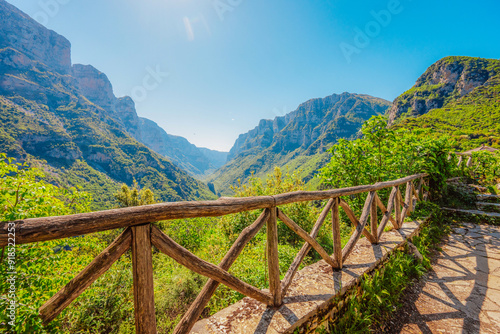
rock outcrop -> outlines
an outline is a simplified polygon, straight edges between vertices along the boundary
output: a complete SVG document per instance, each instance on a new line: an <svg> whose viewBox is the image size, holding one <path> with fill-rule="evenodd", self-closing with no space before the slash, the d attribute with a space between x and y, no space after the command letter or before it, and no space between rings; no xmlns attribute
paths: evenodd
<svg viewBox="0 0 500 334"><path fill-rule="evenodd" d="M277 153L290 152L299 148L307 148L318 140L323 141L316 147L323 150L335 141L334 137L342 138L351 136L359 130L361 120L365 120L376 114L384 114L391 102L365 95L345 93L336 94L323 98L312 99L302 104L295 110L284 116L277 117L273 120L261 120L256 128L239 136L229 153L228 161L241 154L248 154L254 148L261 150L272 147L273 151Z"/></svg>
<svg viewBox="0 0 500 334"><path fill-rule="evenodd" d="M230 186L237 184L239 179L243 184L251 176L263 177L274 170L275 166L288 168L292 171L301 170L301 178L307 182L311 180L317 170L322 167L329 157L326 151L341 138L351 138L357 135L364 121L375 115L384 114L391 105L389 101L367 95L344 93L310 100L302 104L295 110L282 117L277 117L273 120L261 120L258 126L247 133L239 136L230 152L227 163L207 179L215 184L216 191L226 194L231 194Z"/></svg>
<svg viewBox="0 0 500 334"><path fill-rule="evenodd" d="M458 99L469 93L474 89L485 84L491 77L495 75L493 68L489 67L487 59L467 57L457 57L451 56L440 60L428 68L426 72L418 79L412 88L395 99L392 108L388 111L389 123L393 124L395 120L401 117L416 117L427 113L431 110L443 107L448 102L454 99Z"/></svg>
<svg viewBox="0 0 500 334"><path fill-rule="evenodd" d="M3 0L0 0L0 49L8 47L12 47L33 60L39 61L60 73L64 74L69 73L71 66L71 44L67 39L51 30L47 29L37 22L15 7Z"/></svg>
<svg viewBox="0 0 500 334"><path fill-rule="evenodd" d="M113 93L112 85L106 75L90 65L76 64L72 66L71 75L75 81L75 86L78 88L79 92L93 103L113 113L116 99L115 95Z"/></svg>
<svg viewBox="0 0 500 334"><path fill-rule="evenodd" d="M414 129L420 131L429 131L429 135L436 137L447 136L453 138L454 146L467 150L484 145L500 148L500 109L499 104L500 82L500 59L490 59L467 57L446 57L433 64L418 80L414 87L397 98L389 114L392 126L397 128Z"/></svg>
<svg viewBox="0 0 500 334"><path fill-rule="evenodd" d="M135 105L134 101L130 97L126 96L114 100L115 102L113 110L116 118L120 120L127 131L130 134L135 138L143 143L152 149L156 152L162 154L151 146L144 142L142 132L142 123L136 112Z"/></svg>

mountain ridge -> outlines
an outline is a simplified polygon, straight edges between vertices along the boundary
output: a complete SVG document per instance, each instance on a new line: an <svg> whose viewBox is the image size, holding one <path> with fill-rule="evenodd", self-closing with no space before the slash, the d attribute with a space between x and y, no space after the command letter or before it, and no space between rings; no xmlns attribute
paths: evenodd
<svg viewBox="0 0 500 334"><path fill-rule="evenodd" d="M125 130L137 140L153 150L157 153L170 159L173 163L193 176L202 176L222 166L217 158L213 161L209 158L217 154L216 152L201 150L183 137L169 134L154 121L137 115L134 102L130 97L126 96L118 98L114 96L111 82L109 80L106 75L90 65L85 65L75 64L72 68L72 75L76 78L78 86L85 96L89 98L92 102L108 110L110 110L114 118L120 122ZM219 153L224 155L224 151Z"/></svg>
<svg viewBox="0 0 500 334"><path fill-rule="evenodd" d="M161 201L171 201L215 198L206 185L194 179L169 161L137 141L124 127L128 117L137 116L131 98L115 98L110 83L105 74L88 65L71 64L66 61L71 50L52 50L54 45L70 45L65 38L44 28L26 15L4 1L0 0L0 15L2 22L0 26L1 43L0 56L0 142L5 152L21 161L31 161L42 165L54 182L70 186L82 185L84 189L92 192L97 202L95 209L111 207L114 193L121 183L132 184L135 178L142 187L150 187ZM26 30L33 31L33 39L16 36ZM32 49L37 51L26 54L13 47L23 50ZM53 68L51 61L62 61ZM36 39L37 33L42 35Z"/></svg>
<svg viewBox="0 0 500 334"><path fill-rule="evenodd" d="M214 183L218 191L224 194L230 194L230 187L244 182L253 175L261 177L271 172L275 166L287 168L291 171L302 169L302 176L307 181L311 180L315 170L322 166L328 159L327 149L331 146L340 138L348 138L356 135L362 123L373 115L384 114L391 104L389 101L363 94L353 94L345 92L341 94L335 94L322 98L311 99L299 105L297 109L283 116L279 116L272 120L261 120L258 126L246 133L239 136L229 153L228 162L222 167L206 179Z"/></svg>

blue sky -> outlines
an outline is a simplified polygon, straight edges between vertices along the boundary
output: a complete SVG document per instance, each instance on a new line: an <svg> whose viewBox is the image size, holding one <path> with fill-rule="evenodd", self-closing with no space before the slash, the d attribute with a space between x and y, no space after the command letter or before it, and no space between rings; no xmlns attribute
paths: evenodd
<svg viewBox="0 0 500 334"><path fill-rule="evenodd" d="M255 127L262 118L270 119L294 110L299 104L309 99L346 91L367 94L391 100L412 86L420 74L434 62L447 55L461 55L500 59L500 36L498 16L500 4L497 0L472 1L388 0L355 1L325 0L273 0L7 0L12 4L71 41L73 63L91 64L109 76L117 96L131 95L136 100L138 115L153 119L169 133L183 136L196 145L221 150L229 150L238 135Z"/></svg>

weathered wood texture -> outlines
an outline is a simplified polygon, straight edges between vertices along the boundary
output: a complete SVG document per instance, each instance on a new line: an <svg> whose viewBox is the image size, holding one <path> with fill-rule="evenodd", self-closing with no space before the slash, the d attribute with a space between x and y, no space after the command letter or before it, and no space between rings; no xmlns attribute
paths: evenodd
<svg viewBox="0 0 500 334"><path fill-rule="evenodd" d="M306 232L291 219L285 215L282 211L278 209L278 217L291 229L304 240L312 246L325 261L333 267L335 267L335 264L328 254L319 243Z"/></svg>
<svg viewBox="0 0 500 334"><path fill-rule="evenodd" d="M397 189L396 193L395 202L395 216L397 224L397 227L395 228L399 229L402 225L401 212L401 208L403 204L402 199L401 192L399 188L399 186L397 186L396 189Z"/></svg>
<svg viewBox="0 0 500 334"><path fill-rule="evenodd" d="M403 202L403 210L402 210L400 226L402 226L403 223L405 218L406 218L411 211L411 207L410 204L412 201L411 186L407 184L405 194L405 198Z"/></svg>
<svg viewBox="0 0 500 334"><path fill-rule="evenodd" d="M155 313L154 296L153 270L152 259L151 236L151 224L146 225L136 226L131 228L132 232L132 256L133 268L135 324L137 334L156 334L157 332Z"/></svg>
<svg viewBox="0 0 500 334"><path fill-rule="evenodd" d="M341 239L340 228L339 205L339 199L335 198L332 207L332 224L333 242L334 252L333 256L335 264L335 269L342 269L343 264L342 255L342 250Z"/></svg>
<svg viewBox="0 0 500 334"><path fill-rule="evenodd" d="M370 192L380 190L386 188L404 184L410 181L427 176L427 174L418 174L392 181L382 182L372 185L368 185L321 191L300 191L282 194L273 196L276 202L275 205L277 206L303 201L323 200L343 196L347 196L366 192Z"/></svg>
<svg viewBox="0 0 500 334"><path fill-rule="evenodd" d="M342 265L363 233L372 244L377 242L389 220L399 229L404 219L413 209L413 195L419 201L426 174L419 174L397 180L370 185L324 191L306 192L302 191L278 195L246 198L222 198L216 201L167 203L59 217L53 217L21 220L16 222L16 240L18 244L58 239L124 227L128 228L88 266L40 308L40 315L45 324L51 321L114 263L128 248L132 248L136 333L156 333L152 257L152 244L185 267L210 279L176 328L174 334L188 333L220 283L269 306L280 306L294 276L309 250L313 247L326 262L336 269L342 268ZM202 260L179 245L150 222L160 220L216 216L258 209L265 209L258 219L243 231L224 258L218 266ZM267 225L267 250L270 294L258 289L238 279L227 272L248 242L259 232L265 222ZM278 248L277 220L278 216L285 224L306 241L285 276L284 280L280 282ZM290 203L329 199L310 235L276 207ZM332 214L332 226L334 253L331 258L315 239L330 210ZM339 212L340 205L356 228L343 250L341 246ZM350 207L339 197L368 192L359 222ZM392 187L387 209L375 192L386 187ZM5 245L7 240L7 222L1 222L0 227L0 247ZM399 187L406 183L405 201L403 201ZM377 207L383 211L382 219L378 227ZM364 229L371 215L371 233ZM418 178L420 182L416 190L412 183ZM396 213L396 220L390 216L393 208Z"/></svg>
<svg viewBox="0 0 500 334"><path fill-rule="evenodd" d="M271 306L273 305L273 299L271 295L256 288L244 282L230 274L226 271L214 265L199 258L178 244L155 226L152 226L151 241L161 251L182 265L199 274L210 278L219 282L245 295Z"/></svg>
<svg viewBox="0 0 500 334"><path fill-rule="evenodd" d="M383 203L378 195L378 193L375 198L377 205L383 213L387 212L388 210ZM388 218L391 222L393 224L394 228L397 228L397 223L395 219L390 215L389 214ZM393 187L393 193L395 187ZM391 201L392 200L388 201L391 202ZM392 196L392 191L391 194ZM393 198L394 200L394 197Z"/></svg>
<svg viewBox="0 0 500 334"><path fill-rule="evenodd" d="M132 237L130 228L128 228L104 250L86 267L64 287L51 298L40 308L39 313L45 325L53 320L87 288L98 278L108 270L114 262L120 258L131 246Z"/></svg>
<svg viewBox="0 0 500 334"><path fill-rule="evenodd" d="M322 191L300 191L277 195L245 198L225 198L214 201L165 203L134 207L56 217L36 218L16 221L16 243L21 244L65 238L108 230L144 224L154 221L187 218L217 216L221 216L233 213L273 207L280 205L304 201L322 200L361 193L374 191L402 184L427 176L426 174L418 174L397 180L379 183L372 185L361 186ZM0 247L6 246L8 238L8 222L0 222Z"/></svg>
<svg viewBox="0 0 500 334"><path fill-rule="evenodd" d="M413 195L413 191L414 187L413 186L413 182L408 182L407 185L408 188L409 186L409 190L407 190L407 196L406 201L407 199L409 209L408 210L408 214L414 211Z"/></svg>
<svg viewBox="0 0 500 334"><path fill-rule="evenodd" d="M370 227L371 233L373 237L374 241L374 244L378 244L379 237L378 236L378 223L377 208L377 204L375 200L373 200L371 205L370 216L370 222L371 220ZM376 193L375 192L374 196L376 199L378 197Z"/></svg>
<svg viewBox="0 0 500 334"><path fill-rule="evenodd" d="M211 297L216 290L220 283L212 279L209 279L202 290L197 297L174 330L173 334L179 334L188 333L192 328L200 316ZM270 215L270 210L265 210L254 223L243 230L234 243L219 265L220 268L227 271L238 257L244 248L248 243L260 230L267 221Z"/></svg>
<svg viewBox="0 0 500 334"><path fill-rule="evenodd" d="M359 222L354 213L354 212L344 200L340 200L340 205L344 211L355 227L359 226ZM362 233L371 243L375 243L375 240L368 230L367 230L363 228Z"/></svg>
<svg viewBox="0 0 500 334"><path fill-rule="evenodd" d="M381 236L388 221L391 220L392 223L394 228L398 230L399 226L396 222L391 216L392 211L395 205L396 193L397 195L398 188L394 186L389 197L388 204L388 206L384 213L383 217L381 221L378 229L378 233L379 237Z"/></svg>
<svg viewBox="0 0 500 334"><path fill-rule="evenodd" d="M267 257L268 261L269 283L269 289L271 294L273 298L273 306L277 307L282 304L282 298L280 277L279 266L278 243L277 216L277 209L278 208L274 207L269 210L271 211L267 222Z"/></svg>
<svg viewBox="0 0 500 334"><path fill-rule="evenodd" d="M359 220L359 223L351 237L348 242L345 246L342 252L343 263L352 251L355 245L359 239L363 231L367 222L369 214L370 214L371 206L375 196L375 191L371 191L368 195L365 202L361 216Z"/></svg>
<svg viewBox="0 0 500 334"><path fill-rule="evenodd" d="M282 282L282 293L284 297L295 275L298 270L300 265L307 254L311 250L311 245L306 242L301 249L290 266ZM311 238L315 239L317 236L322 226L334 203L338 199L330 199L324 208L322 212L316 222L310 234Z"/></svg>
<svg viewBox="0 0 500 334"><path fill-rule="evenodd" d="M424 182L424 178L420 178L419 181L419 183L417 189L417 197L419 201L423 199L422 193Z"/></svg>

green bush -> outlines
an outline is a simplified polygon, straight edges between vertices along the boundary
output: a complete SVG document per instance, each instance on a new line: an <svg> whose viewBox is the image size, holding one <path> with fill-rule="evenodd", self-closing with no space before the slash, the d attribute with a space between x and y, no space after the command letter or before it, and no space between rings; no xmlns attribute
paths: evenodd
<svg viewBox="0 0 500 334"><path fill-rule="evenodd" d="M435 198L439 197L439 193L446 185L445 180L456 172L456 164L454 159L447 160L452 149L451 142L446 136L439 139L428 138L418 131L410 132L406 130L395 130L387 127L387 120L381 116L374 116L362 126L363 137L352 141L342 139L328 151L333 155L330 161L321 171L320 176L325 184L331 187L340 188L362 185L367 185L396 179L419 173L430 173L430 187L431 195ZM366 194L359 194L346 199L354 210L359 212L364 202ZM379 191L379 196L385 200L388 199L389 191Z"/></svg>

